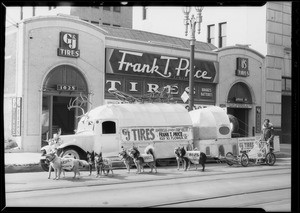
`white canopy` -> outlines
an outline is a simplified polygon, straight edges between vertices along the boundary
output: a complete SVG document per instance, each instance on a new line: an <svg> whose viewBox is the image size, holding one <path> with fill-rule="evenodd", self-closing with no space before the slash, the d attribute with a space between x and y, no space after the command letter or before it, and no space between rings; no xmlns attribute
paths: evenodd
<svg viewBox="0 0 300 213"><path fill-rule="evenodd" d="M87 115L89 120L99 120L97 119L106 120L118 120L119 127L150 126L186 126L184 125L192 126L192 122L188 112L182 105L178 104L156 103L146 103L142 104L113 104L103 105L91 110Z"/></svg>
<svg viewBox="0 0 300 213"><path fill-rule="evenodd" d="M191 119L193 123L194 135L194 139L198 140L201 139L211 139L226 138L230 138L231 136L230 127L230 123L229 118L225 111L221 108L216 106L208 106L210 107L194 110L189 112Z"/></svg>

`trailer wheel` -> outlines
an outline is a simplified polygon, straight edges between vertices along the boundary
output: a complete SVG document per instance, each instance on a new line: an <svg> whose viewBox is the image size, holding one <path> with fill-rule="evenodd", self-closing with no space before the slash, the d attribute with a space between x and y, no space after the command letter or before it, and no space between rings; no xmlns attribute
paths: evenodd
<svg viewBox="0 0 300 213"><path fill-rule="evenodd" d="M233 164L232 161L233 163L234 158L233 154L230 152L229 151L226 155L226 163L230 166L234 165Z"/></svg>
<svg viewBox="0 0 300 213"><path fill-rule="evenodd" d="M243 153L242 152L241 159L241 164L243 167L247 167L249 163L249 159L247 154Z"/></svg>
<svg viewBox="0 0 300 213"><path fill-rule="evenodd" d="M276 157L275 157L274 153L268 153L266 156L265 160L267 164L267 165L272 166L274 165L276 161Z"/></svg>

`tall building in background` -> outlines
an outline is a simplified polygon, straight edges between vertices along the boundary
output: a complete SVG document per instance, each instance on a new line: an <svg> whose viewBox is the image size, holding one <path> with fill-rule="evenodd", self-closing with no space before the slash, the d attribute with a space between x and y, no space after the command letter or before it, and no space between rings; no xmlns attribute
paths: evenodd
<svg viewBox="0 0 300 213"><path fill-rule="evenodd" d="M98 25L103 25L119 27L132 28L132 7L110 6L103 6L83 7L61 6L51 6L47 7L7 7L7 21L6 26L8 26L16 23L27 18L38 16L52 15L61 14L69 15L78 17L82 20Z"/></svg>
<svg viewBox="0 0 300 213"><path fill-rule="evenodd" d="M236 45L249 47L265 56L265 62L264 64L266 72L265 81L265 105L261 108L274 125L283 142L291 143L291 86L292 82L291 61L292 56L291 53L291 18L292 2L268 2L264 5L259 7L204 7L202 14L201 32L200 35L196 34L196 40L204 42L211 43L220 49ZM181 7L152 7L135 7L133 10L133 28L153 32L185 38L189 38L184 35L183 15ZM196 15L194 7L190 13Z"/></svg>

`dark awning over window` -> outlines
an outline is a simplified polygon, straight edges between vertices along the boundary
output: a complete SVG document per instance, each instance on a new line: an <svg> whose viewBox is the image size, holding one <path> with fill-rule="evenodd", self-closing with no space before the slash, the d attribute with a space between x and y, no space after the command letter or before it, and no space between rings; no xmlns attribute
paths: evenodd
<svg viewBox="0 0 300 213"><path fill-rule="evenodd" d="M252 104L252 99L251 94L247 85L241 82L234 84L230 90L227 100L228 103L241 103Z"/></svg>

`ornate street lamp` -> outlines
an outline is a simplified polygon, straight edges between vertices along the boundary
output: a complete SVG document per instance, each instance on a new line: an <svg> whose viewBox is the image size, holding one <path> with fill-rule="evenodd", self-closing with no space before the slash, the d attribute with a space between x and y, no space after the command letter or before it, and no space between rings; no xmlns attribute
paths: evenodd
<svg viewBox="0 0 300 213"><path fill-rule="evenodd" d="M202 13L203 7L195 7L197 14L196 19L193 14L192 16L191 14L191 18L189 18L189 14L191 10L191 7L183 7L182 10L184 14L185 35L186 37L189 31L190 33L190 66L189 85L189 110L190 112L193 108L194 104L194 96L193 98L194 92L194 50L196 38L195 40L195 35L196 25L197 27L197 31L200 35L202 18Z"/></svg>

